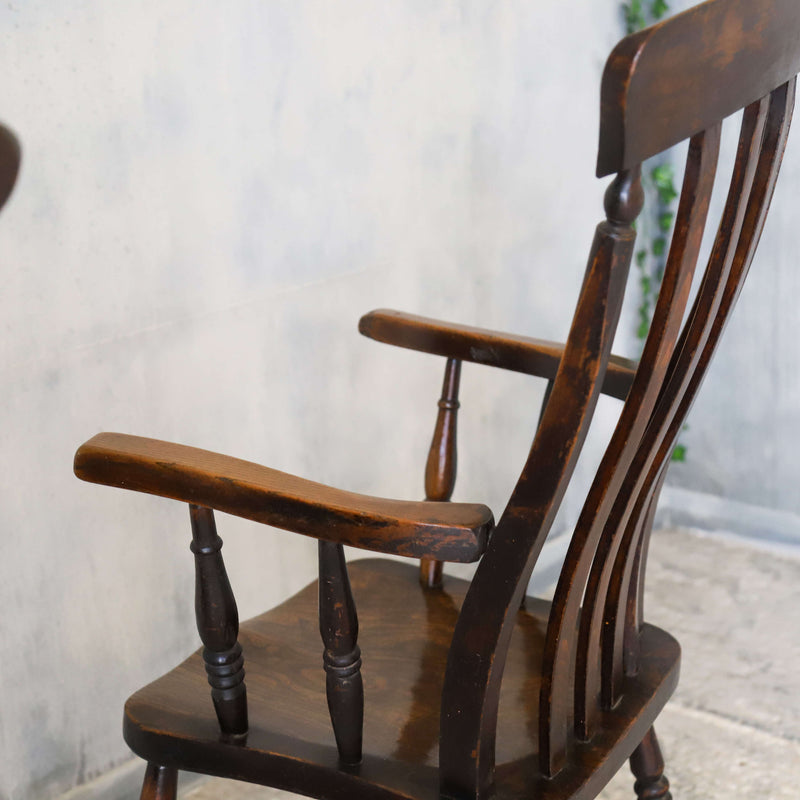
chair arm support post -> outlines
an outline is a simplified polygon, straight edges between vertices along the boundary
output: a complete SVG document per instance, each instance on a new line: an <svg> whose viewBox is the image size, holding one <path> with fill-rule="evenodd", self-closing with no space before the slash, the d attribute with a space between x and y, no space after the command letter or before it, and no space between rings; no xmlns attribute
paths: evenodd
<svg viewBox="0 0 800 800"><path fill-rule="evenodd" d="M461 367L461 361L450 357L446 363L441 397L438 403L438 415L426 463L425 478L426 501L449 501L454 489L457 470L457 413L460 406L458 397ZM427 588L441 587L443 562L432 558L422 558L420 565L420 582Z"/></svg>
<svg viewBox="0 0 800 800"><path fill-rule="evenodd" d="M342 545L319 540L319 617L320 631L324 646L323 661L326 674L326 694L331 721L341 761L346 764L358 764L362 759L363 720L364 700L360 651L357 643L358 633L358 621Z"/></svg>
<svg viewBox="0 0 800 800"><path fill-rule="evenodd" d="M191 549L195 557L196 584L195 607L197 628L204 646L203 657L216 713L223 733L233 736L241 736L247 734L248 724L243 650L238 642L239 619L237 607L221 554L222 541L217 533L212 509L190 504L192 535Z"/></svg>

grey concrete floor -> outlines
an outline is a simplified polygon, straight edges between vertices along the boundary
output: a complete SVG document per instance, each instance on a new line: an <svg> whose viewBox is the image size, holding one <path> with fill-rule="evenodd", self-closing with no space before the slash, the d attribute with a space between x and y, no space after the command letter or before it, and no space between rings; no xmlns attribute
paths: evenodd
<svg viewBox="0 0 800 800"><path fill-rule="evenodd" d="M681 530L661 530L653 534L646 594L646 619L676 635L684 650L680 687L656 724L675 800L729 800L733 797L769 800L795 800L800 794L800 585L800 552L766 548L747 542ZM292 795L272 789L216 779L189 786L181 796L187 800L289 800ZM632 775L623 768L600 796L600 800L633 800Z"/></svg>

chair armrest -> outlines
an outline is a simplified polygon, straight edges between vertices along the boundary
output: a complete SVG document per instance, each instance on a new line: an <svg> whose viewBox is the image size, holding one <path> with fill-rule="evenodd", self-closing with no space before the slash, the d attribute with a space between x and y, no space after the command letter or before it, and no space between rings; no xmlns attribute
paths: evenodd
<svg viewBox="0 0 800 800"><path fill-rule="evenodd" d="M477 560L484 551L494 522L490 509L480 504L387 500L339 490L250 462L187 446L151 439L115 433L100 433L81 446L75 454L74 471L81 480L158 495L207 507L316 538L380 552L418 558L430 557L445 561L468 562Z"/></svg>
<svg viewBox="0 0 800 800"><path fill-rule="evenodd" d="M392 310L380 309L366 314L359 322L359 330L363 335L385 343L447 357L506 369L553 380L563 355L563 344L442 321ZM638 363L612 354L602 388L604 393L622 400L627 397Z"/></svg>

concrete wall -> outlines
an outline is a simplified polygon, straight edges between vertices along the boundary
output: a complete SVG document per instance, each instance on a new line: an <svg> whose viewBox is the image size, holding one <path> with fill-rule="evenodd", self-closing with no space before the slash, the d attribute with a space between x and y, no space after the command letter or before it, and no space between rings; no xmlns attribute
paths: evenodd
<svg viewBox="0 0 800 800"><path fill-rule="evenodd" d="M118 430L197 444L358 491L417 499L441 375L441 360L369 342L356 334L357 317L369 308L385 306L551 338L564 337L605 188L593 176L599 73L620 28L611 4L580 0L566 12L534 2L313 0L220 3L84 0L64 6L32 0L0 9L0 116L17 130L25 149L20 185L0 221L4 271L0 450L2 511L0 709L0 799L52 799L129 758L118 730L126 694L172 666L195 646L188 516L179 504L78 483L69 470L75 446L99 430ZM484 501L500 511L527 449L543 388L536 381L468 365L464 368L459 497ZM226 558L243 617L273 604L313 577L315 543L220 516ZM708 419L712 444L745 422L718 420L726 370L753 393L743 407L752 435L737 438L763 488L751 486L750 500L800 510L784 471L797 468L770 419L768 441L755 432L774 404L763 411L762 357L741 360L729 344L690 435ZM789 299L794 271L788 218L775 217L765 235L761 291L745 297L741 338L758 337L798 352ZM798 422L797 389L781 355L771 363L784 428ZM584 480L607 437L617 405L603 402L581 474ZM690 441L691 468L719 475L700 454L728 462L726 451ZM728 470L735 480L707 484L720 495L739 491L746 471ZM784 194L797 186L800 150L789 154ZM768 445L781 488L759 467ZM569 497L562 526L573 518L580 498ZM617 350L634 348L627 326ZM730 402L726 414L744 413Z"/></svg>
<svg viewBox="0 0 800 800"><path fill-rule="evenodd" d="M598 73L617 32L613 13L587 0L571 21L574 45L562 48L563 16L538 3L295 0L288 2L79 2L61 5L31 0L0 9L3 119L16 129L25 147L21 184L0 222L5 280L1 303L4 392L0 402L3 524L0 797L10 800L52 798L129 757L119 731L123 698L170 666L196 646L187 510L180 505L79 483L70 474L74 447L100 429L140 433L220 450L356 490L417 499L441 378L441 360L388 348L357 336L359 314L381 305L553 337L564 337L600 203L602 186L592 180ZM461 495L501 506L524 454L542 390L535 381L468 366L465 371ZM226 557L243 616L265 608L312 578L316 566L314 541L220 518Z"/></svg>

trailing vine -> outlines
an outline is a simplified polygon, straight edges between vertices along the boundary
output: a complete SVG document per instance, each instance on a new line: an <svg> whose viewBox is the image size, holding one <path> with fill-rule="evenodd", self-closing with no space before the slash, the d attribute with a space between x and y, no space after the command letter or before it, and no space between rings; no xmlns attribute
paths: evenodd
<svg viewBox="0 0 800 800"><path fill-rule="evenodd" d="M669 156L662 154L649 161L643 170L643 184L646 198L645 209L649 209L638 221L639 240L641 244L635 254L635 263L638 271L641 296L638 312L637 338L643 342L647 337L666 264L668 237L672 229L675 217L674 203L678 196L674 183L674 168ZM622 5L626 31L629 35L662 19L670 10L666 0L632 0ZM672 453L672 461L685 461L687 450L685 444L677 444Z"/></svg>

